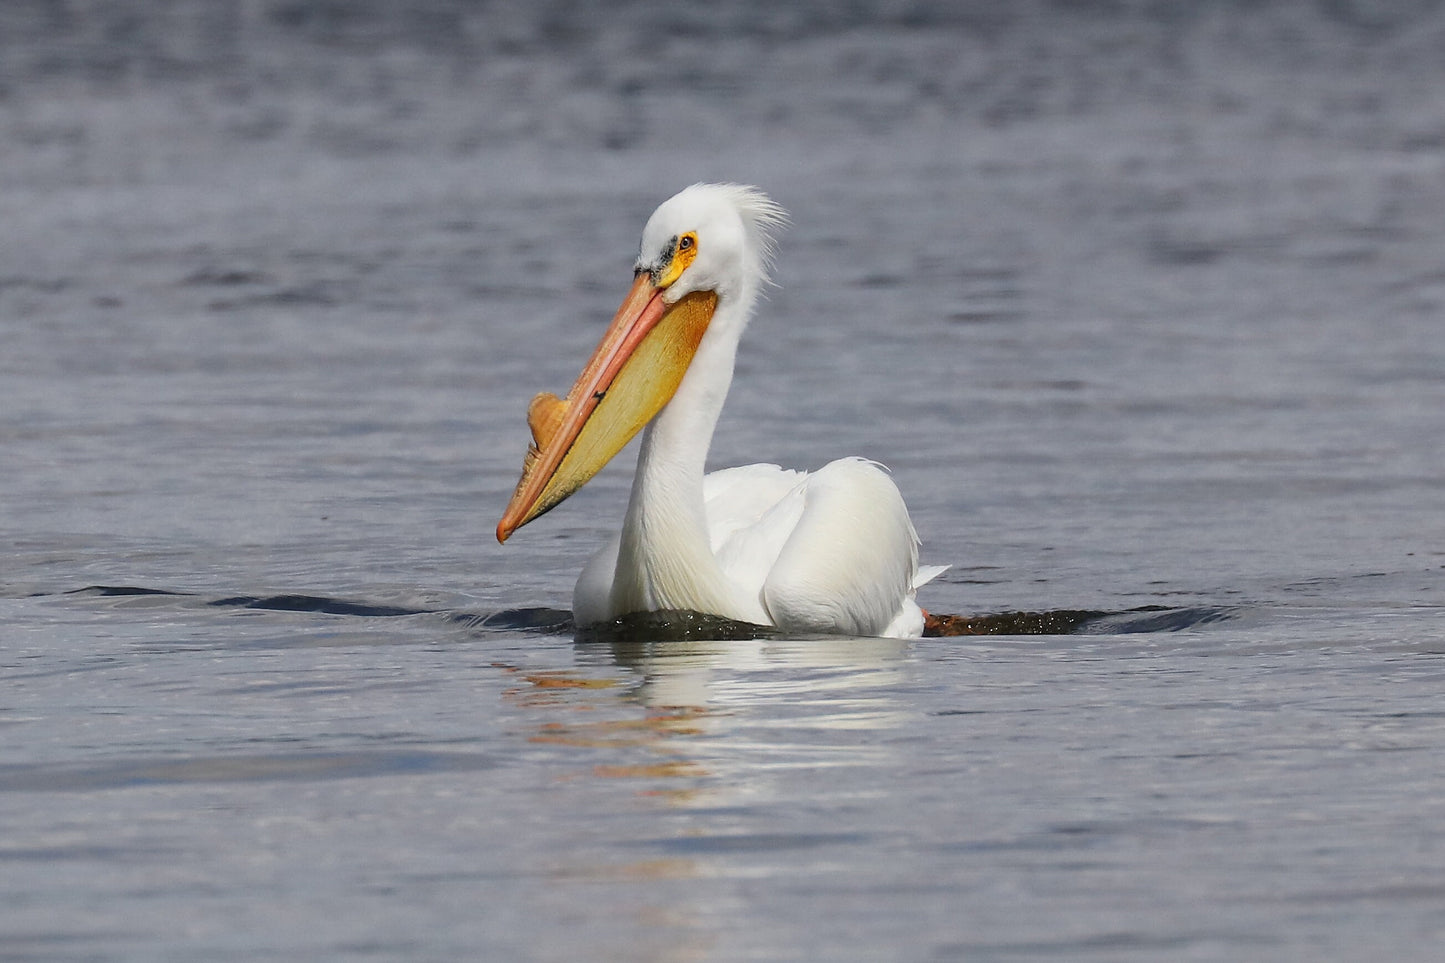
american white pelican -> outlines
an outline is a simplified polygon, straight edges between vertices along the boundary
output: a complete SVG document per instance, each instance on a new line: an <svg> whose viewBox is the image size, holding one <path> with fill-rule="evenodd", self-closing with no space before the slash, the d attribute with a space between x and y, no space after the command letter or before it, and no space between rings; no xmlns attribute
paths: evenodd
<svg viewBox="0 0 1445 963"><path fill-rule="evenodd" d="M689 610L804 633L907 637L921 635L925 617L914 599L915 589L944 569L918 566L918 539L898 489L881 465L858 458L837 459L812 474L759 464L703 474L711 438L733 376L736 349L766 276L773 247L772 232L787 222L785 212L760 191L739 185L696 184L661 204L644 227L633 286L566 399L545 392L532 400L527 416L533 437L519 484L497 528L499 541L564 500L592 477L640 430L646 427L623 529L585 567L574 590L574 622L582 627L638 612Z"/></svg>

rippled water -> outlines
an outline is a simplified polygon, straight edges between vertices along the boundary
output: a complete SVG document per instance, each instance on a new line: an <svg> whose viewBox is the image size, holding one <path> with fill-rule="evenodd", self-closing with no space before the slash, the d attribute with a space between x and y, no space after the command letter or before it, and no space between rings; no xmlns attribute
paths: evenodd
<svg viewBox="0 0 1445 963"><path fill-rule="evenodd" d="M1390 15L1346 4L1075 13L1044 7L716 8L711 14L636 4L618 21L585 11L434 2L403 18L382 4L83 4L0 13L0 209L10 240L0 261L0 502L5 518L0 594L0 956L14 960L381 959L1425 959L1445 936L1445 134L1436 55L1445 17L1432 3ZM811 466L853 452L890 464L924 538L924 561L954 566L922 598L929 609L1012 634L916 640L666 639L655 625L575 640L566 610L577 569L622 515L632 458L500 548L490 534L520 468L528 397L567 386L626 287L640 225L659 200L700 178L757 182L792 212L773 290L744 342L713 460ZM642 39L625 24L666 22L667 39Z"/></svg>

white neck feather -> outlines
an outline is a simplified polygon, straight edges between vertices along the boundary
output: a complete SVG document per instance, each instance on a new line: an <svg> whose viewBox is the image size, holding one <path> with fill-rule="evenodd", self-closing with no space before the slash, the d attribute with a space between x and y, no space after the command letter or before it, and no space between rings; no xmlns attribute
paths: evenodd
<svg viewBox="0 0 1445 963"><path fill-rule="evenodd" d="M746 291L736 299L720 300L711 323L674 397L645 430L626 517L612 586L611 607L616 614L638 611L677 610L701 611L750 622L768 621L758 599L748 599L724 574L712 551L703 497L703 479L707 452L732 379L736 349L756 292Z"/></svg>

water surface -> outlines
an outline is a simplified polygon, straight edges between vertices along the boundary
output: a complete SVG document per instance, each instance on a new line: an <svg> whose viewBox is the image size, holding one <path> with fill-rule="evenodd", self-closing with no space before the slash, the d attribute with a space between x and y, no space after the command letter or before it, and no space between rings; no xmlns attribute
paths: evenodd
<svg viewBox="0 0 1445 963"><path fill-rule="evenodd" d="M1435 45L1445 21L1429 4L1398 21L1336 5L1142 14L946 10L689 14L651 47L606 18L436 3L414 21L365 4L196 5L191 19L138 4L74 5L70 18L4 13L0 211L11 237L0 268L0 497L5 519L0 591L0 944L13 960L1427 959L1445 936L1445 620L1445 123ZM813 466L852 453L890 465L924 539L924 561L953 566L922 598L941 614L1056 613L1055 633L899 640L575 638L565 613L576 571L622 516L632 456L501 548L490 534L519 471L529 396L566 387L624 292L641 224L660 200L702 178L757 182L792 212L773 289L744 341L712 462Z"/></svg>

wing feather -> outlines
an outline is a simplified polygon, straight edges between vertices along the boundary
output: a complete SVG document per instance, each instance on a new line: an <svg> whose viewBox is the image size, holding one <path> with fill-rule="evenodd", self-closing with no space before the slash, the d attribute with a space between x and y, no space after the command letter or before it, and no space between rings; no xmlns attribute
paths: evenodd
<svg viewBox="0 0 1445 963"><path fill-rule="evenodd" d="M715 557L726 576L751 597L760 599L763 584L800 517L804 506L803 490L809 473L779 468L775 465L755 464L710 473L704 480L704 495L710 538Z"/></svg>
<svg viewBox="0 0 1445 963"><path fill-rule="evenodd" d="M804 487L804 508L763 585L763 603L777 626L790 630L877 636L911 626L917 606L912 600L918 569L918 540L897 487L881 465L861 459L841 459L809 476Z"/></svg>
<svg viewBox="0 0 1445 963"><path fill-rule="evenodd" d="M859 458L837 460L810 474L765 463L716 471L705 477L703 493L711 548L726 576L747 596L758 600L774 624L787 631L864 636L915 636L922 633L923 615L913 599L915 589L941 573L947 566L918 566L918 539L898 489L882 465ZM605 608L617 552L616 539L595 556L579 580L574 605L577 609Z"/></svg>

